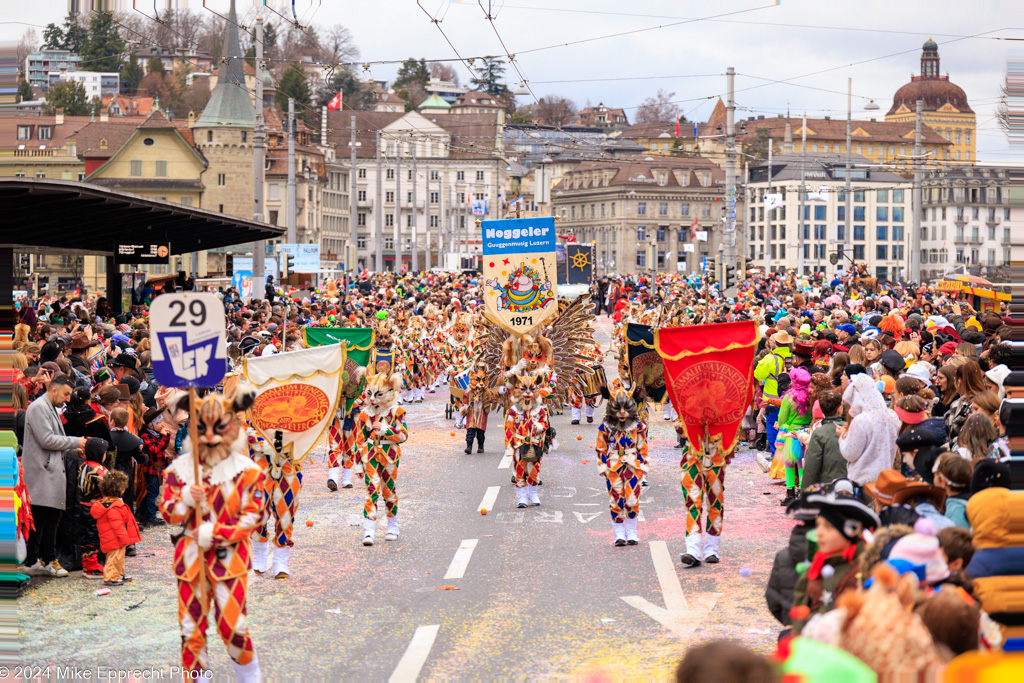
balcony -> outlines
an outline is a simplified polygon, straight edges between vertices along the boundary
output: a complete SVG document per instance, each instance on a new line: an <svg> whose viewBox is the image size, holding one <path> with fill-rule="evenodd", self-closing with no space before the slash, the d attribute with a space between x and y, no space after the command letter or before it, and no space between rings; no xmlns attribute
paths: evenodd
<svg viewBox="0 0 1024 683"><path fill-rule="evenodd" d="M357 208L365 208L373 210L374 204L374 200L369 198L362 200L357 200Z"/></svg>

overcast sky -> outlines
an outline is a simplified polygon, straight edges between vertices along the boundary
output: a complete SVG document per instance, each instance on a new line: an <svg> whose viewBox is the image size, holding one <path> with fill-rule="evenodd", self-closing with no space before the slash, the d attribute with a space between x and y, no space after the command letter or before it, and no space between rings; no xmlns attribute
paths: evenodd
<svg viewBox="0 0 1024 683"><path fill-rule="evenodd" d="M587 102L626 108L630 118L641 101L661 88L673 93L689 118L703 121L726 86L725 69L736 68L737 118L784 113L788 105L793 115L845 117L847 77L853 77L854 118L883 117L895 91L919 70L920 46L931 35L939 44L942 71L965 90L979 121L978 155L981 160L1001 163L1024 162L1024 150L1010 148L993 117L1008 54L1024 54L1024 0L779 0L722 0L714 2L687 0L493 0L492 7L499 39L476 0L422 0L425 13L414 0L294 0L301 21L327 25L340 23L351 29L362 58L369 61L406 58L449 59L456 56L439 27L463 58L504 53L500 39L512 54L536 95L561 94L583 107ZM19 5L18 21L40 25L61 20L67 0L37 0ZM15 40L25 28L6 12L0 27L0 40ZM264 0L238 0L238 11L251 17ZM370 73L377 78L392 78L396 66L371 65ZM866 98L874 98L882 109L865 113ZM518 87L519 76L510 68L506 74L511 88ZM228 0L207 0L217 11L226 11ZM152 0L137 0L137 7L152 14ZM202 0L189 0L188 6L202 10ZM468 80L468 69L459 63L461 80ZM269 0L289 7L290 0Z"/></svg>

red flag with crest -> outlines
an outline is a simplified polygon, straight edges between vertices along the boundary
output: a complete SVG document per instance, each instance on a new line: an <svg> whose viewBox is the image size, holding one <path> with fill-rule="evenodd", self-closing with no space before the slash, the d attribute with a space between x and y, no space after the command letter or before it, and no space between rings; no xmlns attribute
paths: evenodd
<svg viewBox="0 0 1024 683"><path fill-rule="evenodd" d="M736 446L742 419L753 398L753 361L759 337L758 329L753 321L742 321L659 329L655 332L654 345L662 360L667 388L673 405L683 423L690 448L702 455L709 445L724 458L730 458Z"/></svg>
<svg viewBox="0 0 1024 683"><path fill-rule="evenodd" d="M339 92L329 101L328 106L328 111L338 110L342 109L343 103L343 99L342 94L343 93Z"/></svg>

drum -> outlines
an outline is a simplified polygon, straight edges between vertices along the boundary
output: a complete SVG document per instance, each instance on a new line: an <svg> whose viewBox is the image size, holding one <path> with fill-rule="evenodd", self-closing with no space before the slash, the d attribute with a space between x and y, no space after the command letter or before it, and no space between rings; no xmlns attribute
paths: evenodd
<svg viewBox="0 0 1024 683"><path fill-rule="evenodd" d="M593 373L586 376L585 381L584 397L591 398L600 395L602 387L607 386L607 380L604 366L597 365L592 367Z"/></svg>
<svg viewBox="0 0 1024 683"><path fill-rule="evenodd" d="M460 402L465 393L469 388L469 370L465 370L453 376L450 383L450 388L451 396L456 402Z"/></svg>
<svg viewBox="0 0 1024 683"><path fill-rule="evenodd" d="M394 353L393 349L385 349L374 348L371 356L369 368L375 373L390 373L394 368Z"/></svg>

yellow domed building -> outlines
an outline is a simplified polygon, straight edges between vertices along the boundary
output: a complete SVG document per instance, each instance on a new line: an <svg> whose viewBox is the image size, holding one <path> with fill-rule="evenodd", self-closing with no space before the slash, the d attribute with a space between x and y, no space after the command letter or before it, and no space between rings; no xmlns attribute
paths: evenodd
<svg viewBox="0 0 1024 683"><path fill-rule="evenodd" d="M923 100L921 121L953 144L943 152L946 160L956 160L972 164L976 163L976 117L969 104L964 90L950 81L948 73L944 76L940 75L940 60L937 44L930 38L924 43L921 58L921 75L911 77L911 81L898 89L894 96L892 107L885 116L885 121L898 122L913 122L916 114L916 100Z"/></svg>

